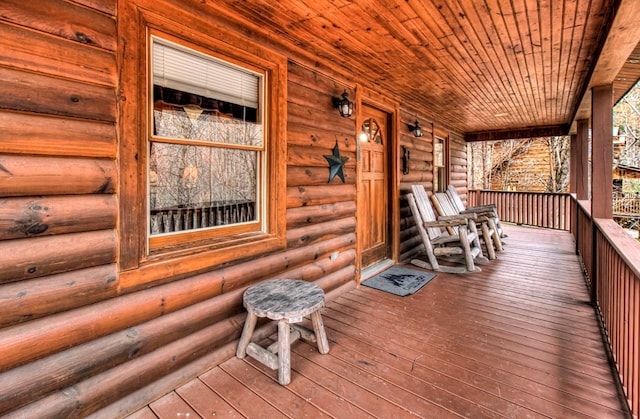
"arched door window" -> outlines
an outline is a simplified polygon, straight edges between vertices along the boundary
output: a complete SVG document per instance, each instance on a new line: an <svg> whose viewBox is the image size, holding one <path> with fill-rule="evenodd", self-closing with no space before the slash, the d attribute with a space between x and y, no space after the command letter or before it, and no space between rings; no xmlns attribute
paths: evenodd
<svg viewBox="0 0 640 419"><path fill-rule="evenodd" d="M362 127L360 140L364 142L383 145L383 135L380 124L373 118L369 118L364 121Z"/></svg>

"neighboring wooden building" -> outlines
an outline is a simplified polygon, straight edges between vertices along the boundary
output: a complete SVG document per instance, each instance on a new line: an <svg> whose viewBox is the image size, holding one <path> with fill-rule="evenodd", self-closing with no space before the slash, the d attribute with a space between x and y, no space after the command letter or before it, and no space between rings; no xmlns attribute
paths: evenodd
<svg viewBox="0 0 640 419"><path fill-rule="evenodd" d="M552 192L555 185L555 192L566 192L568 188L569 172L569 139L564 136L553 138L536 138L498 141L489 144L471 143L468 149L469 177L475 181L469 183L480 189L484 188L497 191Z"/></svg>
<svg viewBox="0 0 640 419"><path fill-rule="evenodd" d="M427 12L399 1L397 10L380 1L376 22L328 2L337 16L358 21L359 32L344 32L352 59L344 68L339 60L343 32L322 30L333 26L319 13L307 21L304 2L261 2L254 13L251 3L165 0L5 0L0 3L0 133L0 413L29 418L81 416L96 412L124 415L233 355L244 318L241 293L250 285L269 278L298 278L317 283L330 298L356 286L367 268L403 260L421 246L401 197L412 183L441 189L450 183L466 194L467 161L465 140L506 135L505 129L529 134L567 131L587 81L586 58L560 68L580 74L581 80L566 86L566 101L557 105L558 119L535 119L525 111L507 124L483 115L486 102L518 111L518 102L501 102L508 94L498 89L478 102L464 100L474 82L458 65L472 60L454 55L446 60L414 48L432 38L404 26L407 21L429 23L439 9L431 3ZM600 30L611 17L609 1L594 1L593 9L603 10L570 25L590 27L574 46L588 57L598 50ZM353 117L342 118L331 102L345 91L356 106ZM516 52L503 50L474 70L501 79L489 65L502 59L516 59ZM196 127L204 129L253 129L252 133L206 138ZM393 14L396 39L374 31L386 26L383 13ZM200 70L228 78L217 85L205 76L196 83L185 83ZM349 158L332 180L326 157ZM377 62L376 50L386 51L386 41L394 62ZM407 127L418 119L425 135L415 138ZM285 11L300 17L296 25L285 23ZM445 69L456 69L453 83L441 74ZM241 190L236 181L240 175L252 187ZM215 173L215 165L224 161L229 169ZM539 95L522 84L518 93ZM487 22L474 14L470 26ZM317 47L320 42L332 42L333 48Z"/></svg>

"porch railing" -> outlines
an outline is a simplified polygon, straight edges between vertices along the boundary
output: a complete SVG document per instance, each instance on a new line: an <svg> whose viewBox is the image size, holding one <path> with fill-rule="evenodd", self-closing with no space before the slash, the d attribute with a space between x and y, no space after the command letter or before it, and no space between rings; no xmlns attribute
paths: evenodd
<svg viewBox="0 0 640 419"><path fill-rule="evenodd" d="M637 418L640 413L640 244L632 238L612 219L592 218L590 201L578 201L569 194L549 194L518 192L470 191L467 197L468 206L495 203L502 220L522 224L559 229L570 230L575 239L576 251L583 263L587 285L590 289L591 299L602 324L606 342L632 414Z"/></svg>
<svg viewBox="0 0 640 419"><path fill-rule="evenodd" d="M640 216L640 198L613 198L613 213L619 215L631 215Z"/></svg>
<svg viewBox="0 0 640 419"><path fill-rule="evenodd" d="M640 244L630 236L614 220L592 218L585 206L588 202L576 202L578 217L577 230L578 228L577 250L583 261L591 289L592 301L596 306L606 333L606 338L631 410L636 418L640 412Z"/></svg>
<svg viewBox="0 0 640 419"><path fill-rule="evenodd" d="M505 191L471 190L467 196L468 206L488 205L492 203L496 205L501 220L518 224L565 230L570 230L572 217L570 201L570 195L565 193L516 192Z"/></svg>

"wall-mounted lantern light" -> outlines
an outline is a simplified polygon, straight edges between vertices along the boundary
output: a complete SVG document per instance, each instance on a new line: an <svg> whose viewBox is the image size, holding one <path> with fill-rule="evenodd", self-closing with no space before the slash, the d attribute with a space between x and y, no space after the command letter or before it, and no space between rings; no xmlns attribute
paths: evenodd
<svg viewBox="0 0 640 419"><path fill-rule="evenodd" d="M415 122L415 125L408 124L408 128L410 132L413 132L414 136L417 137L421 137L423 136L423 132L421 126L420 128L419 122L417 119Z"/></svg>
<svg viewBox="0 0 640 419"><path fill-rule="evenodd" d="M353 103L348 98L348 94L345 89L343 95L342 93L342 98L335 97L332 99L334 107L338 108L339 112L342 117L351 117L353 110Z"/></svg>

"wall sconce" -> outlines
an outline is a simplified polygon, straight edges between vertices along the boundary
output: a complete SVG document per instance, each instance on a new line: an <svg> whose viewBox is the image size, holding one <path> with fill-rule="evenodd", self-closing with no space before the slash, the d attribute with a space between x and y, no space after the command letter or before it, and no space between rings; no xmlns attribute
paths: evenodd
<svg viewBox="0 0 640 419"><path fill-rule="evenodd" d="M337 97L333 97L333 106L339 110L341 116L347 118L351 116L353 111L353 102L349 101L346 89L342 95L342 99Z"/></svg>
<svg viewBox="0 0 640 419"><path fill-rule="evenodd" d="M415 125L408 124L408 128L410 132L413 132L414 136L417 137L421 137L423 136L423 132L421 126L420 128L419 122L417 119L415 122Z"/></svg>

